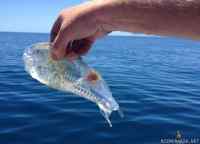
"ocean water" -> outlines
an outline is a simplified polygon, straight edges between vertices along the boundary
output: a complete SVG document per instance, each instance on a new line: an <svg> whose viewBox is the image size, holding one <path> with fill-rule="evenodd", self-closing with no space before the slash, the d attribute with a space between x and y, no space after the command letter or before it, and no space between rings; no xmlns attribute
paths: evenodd
<svg viewBox="0 0 200 144"><path fill-rule="evenodd" d="M169 143L175 139L179 130L182 139L189 140L196 144L200 144L200 42L181 39L157 37L128 37L110 36L96 42L91 50L85 59L88 63L99 71L103 76L109 85L125 116L122 120L117 113L113 113L111 118L113 127L109 127L105 120L101 115L96 105L82 98L72 95L74 94L60 92L49 88L32 79L24 70L22 58L23 50L30 45L34 43L48 40L48 34L15 33L0 33L0 144L152 144Z"/></svg>

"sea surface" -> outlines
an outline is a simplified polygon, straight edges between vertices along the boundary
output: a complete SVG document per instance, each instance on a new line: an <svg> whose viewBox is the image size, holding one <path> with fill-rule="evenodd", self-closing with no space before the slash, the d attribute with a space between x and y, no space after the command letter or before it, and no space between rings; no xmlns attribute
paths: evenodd
<svg viewBox="0 0 200 144"><path fill-rule="evenodd" d="M88 64L98 70L104 77L112 91L114 97L119 104L126 117L120 118L117 113L113 113L111 117L113 128L110 127L100 113L99 110L95 104L69 93L65 93L54 90L38 82L30 77L24 70L22 58L23 50L27 47L37 42L48 41L49 35L45 34L21 33L6 33L1 32L0 35L0 144L157 144L168 143L182 140L182 142L190 141L193 144L200 144L200 42L182 39L163 37L153 37L140 36L128 37L112 36L106 37L96 42L91 50L85 58Z"/></svg>

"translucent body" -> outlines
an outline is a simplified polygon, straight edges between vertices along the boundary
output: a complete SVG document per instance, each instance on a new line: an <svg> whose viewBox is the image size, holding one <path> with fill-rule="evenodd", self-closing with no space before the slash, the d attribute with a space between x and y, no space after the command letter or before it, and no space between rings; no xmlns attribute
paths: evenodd
<svg viewBox="0 0 200 144"><path fill-rule="evenodd" d="M52 60L50 56L50 43L38 43L29 48L25 49L23 57L24 62L25 66L25 70L35 79L42 83L47 85L50 87L67 92L71 92L87 99L95 103L99 106L100 110L111 127L112 125L109 119L110 114L114 111L120 112L121 117L122 115L119 109L119 106L115 100L112 96L112 94L107 85L100 75L95 70L91 68L85 63L82 61L81 57L76 60L72 62L65 59L64 60L56 61Z"/></svg>

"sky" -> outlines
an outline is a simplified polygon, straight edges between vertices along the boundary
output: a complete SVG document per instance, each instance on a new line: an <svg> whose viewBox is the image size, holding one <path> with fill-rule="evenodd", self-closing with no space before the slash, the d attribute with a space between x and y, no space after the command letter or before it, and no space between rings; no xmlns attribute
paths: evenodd
<svg viewBox="0 0 200 144"><path fill-rule="evenodd" d="M47 33L49 32L54 21L58 15L59 12L64 8L72 6L80 3L86 1L84 0L1 0L0 3L0 31L4 31L25 32L36 32Z"/></svg>
<svg viewBox="0 0 200 144"><path fill-rule="evenodd" d="M79 4L87 0L1 0L0 3L0 31L17 32L34 32L45 33L49 33L54 22L60 11L61 10L68 7ZM130 35L130 33L115 32L114 35Z"/></svg>

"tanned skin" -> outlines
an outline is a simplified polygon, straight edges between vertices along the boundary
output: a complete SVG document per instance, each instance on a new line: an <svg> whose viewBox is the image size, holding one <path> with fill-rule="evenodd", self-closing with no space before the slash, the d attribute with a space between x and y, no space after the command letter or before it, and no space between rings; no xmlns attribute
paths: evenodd
<svg viewBox="0 0 200 144"><path fill-rule="evenodd" d="M200 40L200 0L93 0L95 1L88 2L69 8L62 10L59 15L53 26L51 32L52 52L52 56L55 60L64 59L62 58L74 59L80 55L86 54L95 40L101 37L106 35L110 32L115 31L123 31L140 33L160 35L163 36L170 36L183 37L187 38Z"/></svg>

